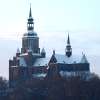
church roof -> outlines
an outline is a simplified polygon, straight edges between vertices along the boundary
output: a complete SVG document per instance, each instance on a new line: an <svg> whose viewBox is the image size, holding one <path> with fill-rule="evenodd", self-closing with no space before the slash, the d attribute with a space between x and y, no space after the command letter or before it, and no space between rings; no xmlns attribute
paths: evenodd
<svg viewBox="0 0 100 100"><path fill-rule="evenodd" d="M57 63L70 64L76 63L80 63L81 59L81 57L79 56L73 55L69 57L65 55L57 54L55 54L56 60L57 58Z"/></svg>
<svg viewBox="0 0 100 100"><path fill-rule="evenodd" d="M88 63L87 59L86 59L86 56L77 56L77 55L73 55L69 57L65 55L57 54L54 55L57 61L56 63L59 63L59 64L79 64L80 63L84 64L84 63ZM49 63L52 57L39 58L41 57L37 58L35 60L33 64L33 66L38 67L38 66L47 66ZM28 56L28 54L25 53L25 54L23 54L20 56L20 64L21 66L27 66L26 61L25 61L25 56ZM33 54L33 56L37 56L37 55ZM39 56L39 55L38 56Z"/></svg>
<svg viewBox="0 0 100 100"><path fill-rule="evenodd" d="M85 55L80 56L78 55L73 55L69 57L65 55L57 54L55 54L56 60L57 58L57 63L62 63L69 64L73 64L78 63L76 64L81 63L88 63L87 59Z"/></svg>
<svg viewBox="0 0 100 100"><path fill-rule="evenodd" d="M50 60L50 57L45 57L47 58L40 58L36 59L36 60L33 66L47 66Z"/></svg>
<svg viewBox="0 0 100 100"><path fill-rule="evenodd" d="M83 57L74 55L70 56L72 57L67 57L66 55L55 54L55 57L57 61L56 63L67 64L73 64L78 63L76 64L81 63L81 58ZM51 57L48 57L44 58L37 58L33 66L44 66L48 65L48 64L50 61ZM84 61L84 63L85 63L85 62Z"/></svg>

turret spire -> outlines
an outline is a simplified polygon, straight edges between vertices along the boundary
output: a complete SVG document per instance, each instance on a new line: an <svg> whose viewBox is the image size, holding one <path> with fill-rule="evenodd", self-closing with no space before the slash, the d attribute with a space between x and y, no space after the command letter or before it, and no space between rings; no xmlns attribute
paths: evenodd
<svg viewBox="0 0 100 100"><path fill-rule="evenodd" d="M32 17L31 5L30 3L30 8L28 21L27 26L28 31L33 31L34 29L34 21L33 23L34 19Z"/></svg>
<svg viewBox="0 0 100 100"><path fill-rule="evenodd" d="M29 17L32 17L31 7L31 3L30 5L30 8Z"/></svg>
<svg viewBox="0 0 100 100"><path fill-rule="evenodd" d="M68 37L67 44L70 44L70 41L69 34L68 32Z"/></svg>
<svg viewBox="0 0 100 100"><path fill-rule="evenodd" d="M72 54L72 49L70 43L69 33L68 32L68 36L66 49L65 54L66 52L66 56L70 57Z"/></svg>

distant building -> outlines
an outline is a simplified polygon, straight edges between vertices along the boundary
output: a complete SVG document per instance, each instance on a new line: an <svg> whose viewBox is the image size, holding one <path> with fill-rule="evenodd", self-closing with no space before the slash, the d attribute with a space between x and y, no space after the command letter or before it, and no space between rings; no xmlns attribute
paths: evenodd
<svg viewBox="0 0 100 100"><path fill-rule="evenodd" d="M14 56L12 60L9 60L9 79L10 83L13 83L19 80L24 80L34 78L43 78L47 76L49 76L49 77L53 74L59 73L61 76L65 77L73 75L74 76L80 75L85 74L83 75L88 75L90 71L89 64L85 55L83 53L81 57L77 56L74 56L72 53L72 48L70 42L69 33L68 35L67 46L66 44L65 54L63 55L56 54L54 50L53 53L50 58L46 56L46 52L44 48L41 50L40 51L39 44L39 38L37 34L34 30L34 20L32 16L31 7L30 8L29 16L27 24L27 30L28 32L23 35L22 40L22 45L21 52L18 48L15 58Z"/></svg>

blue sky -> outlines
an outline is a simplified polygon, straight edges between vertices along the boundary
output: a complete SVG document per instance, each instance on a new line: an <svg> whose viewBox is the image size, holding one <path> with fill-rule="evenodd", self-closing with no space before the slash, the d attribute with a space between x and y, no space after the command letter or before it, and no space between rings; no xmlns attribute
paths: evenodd
<svg viewBox="0 0 100 100"><path fill-rule="evenodd" d="M97 73L98 75L100 72L99 64L100 55L99 50L100 52L100 45L99 47L100 41L100 0L2 0L0 3L0 43L1 55L0 62L1 60L0 67L0 75L2 75L8 78L8 61L14 54L15 56L16 49L21 46L21 38L23 34L23 33L27 32L26 28L27 24L26 25L29 11L30 4L31 2L32 10L32 14L34 18L35 24L35 30L38 34L40 38L40 48L45 47L47 52L53 53L51 52L54 48L58 54L59 53L64 54L64 52L66 44L67 32L69 32L73 49L73 53L78 54L76 55L81 55L82 51L85 52L91 64L91 69L92 71Z"/></svg>

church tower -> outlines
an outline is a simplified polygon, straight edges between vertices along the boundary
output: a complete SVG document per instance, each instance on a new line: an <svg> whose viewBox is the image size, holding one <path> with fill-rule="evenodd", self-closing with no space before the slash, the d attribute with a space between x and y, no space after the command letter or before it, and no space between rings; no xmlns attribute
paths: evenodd
<svg viewBox="0 0 100 100"><path fill-rule="evenodd" d="M70 44L70 40L69 35L68 33L67 45L65 51L66 56L69 57L72 55L72 49Z"/></svg>
<svg viewBox="0 0 100 100"><path fill-rule="evenodd" d="M26 53L30 48L32 51L32 53L40 54L39 41L39 37L38 37L36 32L34 30L34 20L32 16L31 7L30 5L30 7L29 16L27 24L27 33L24 34L22 40L22 46L21 53Z"/></svg>

